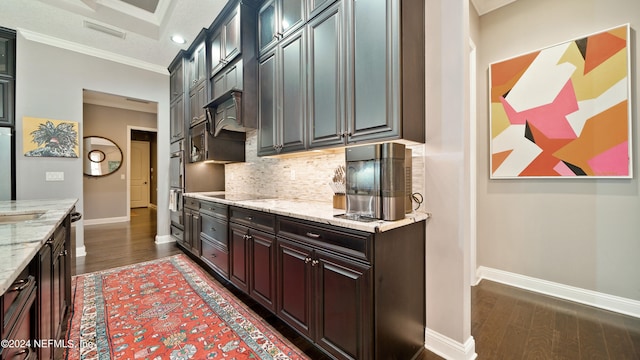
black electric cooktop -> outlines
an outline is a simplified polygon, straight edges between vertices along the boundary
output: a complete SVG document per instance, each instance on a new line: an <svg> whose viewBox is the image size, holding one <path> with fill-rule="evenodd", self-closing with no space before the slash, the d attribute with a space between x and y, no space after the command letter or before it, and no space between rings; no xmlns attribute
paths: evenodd
<svg viewBox="0 0 640 360"><path fill-rule="evenodd" d="M208 197L228 200L233 201L259 200L268 199L273 198L260 195L252 194L236 194L230 193L232 194L207 195L206 196Z"/></svg>

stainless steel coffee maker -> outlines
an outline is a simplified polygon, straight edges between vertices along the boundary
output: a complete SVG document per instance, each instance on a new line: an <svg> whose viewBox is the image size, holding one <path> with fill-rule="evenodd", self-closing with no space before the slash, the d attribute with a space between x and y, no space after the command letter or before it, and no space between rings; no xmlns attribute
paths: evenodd
<svg viewBox="0 0 640 360"><path fill-rule="evenodd" d="M376 219L393 221L405 218L406 185L405 178L405 145L397 143L385 143L346 148L346 217L357 220Z"/></svg>

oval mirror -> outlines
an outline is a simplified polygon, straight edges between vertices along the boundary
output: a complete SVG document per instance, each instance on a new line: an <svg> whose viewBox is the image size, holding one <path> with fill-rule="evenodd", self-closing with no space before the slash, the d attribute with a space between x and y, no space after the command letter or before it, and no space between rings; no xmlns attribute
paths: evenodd
<svg viewBox="0 0 640 360"><path fill-rule="evenodd" d="M106 138L98 136L83 137L83 144L84 174L90 176L98 177L99 176L105 176L115 172L122 166L123 154L120 148L112 141Z"/></svg>

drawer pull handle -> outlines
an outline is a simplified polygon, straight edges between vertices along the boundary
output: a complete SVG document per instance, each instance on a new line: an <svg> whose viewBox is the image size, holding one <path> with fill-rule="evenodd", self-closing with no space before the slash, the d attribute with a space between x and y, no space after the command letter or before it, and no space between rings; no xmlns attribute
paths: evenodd
<svg viewBox="0 0 640 360"><path fill-rule="evenodd" d="M321 237L321 235L319 234L308 232L307 231L306 236L314 239L317 239Z"/></svg>
<svg viewBox="0 0 640 360"><path fill-rule="evenodd" d="M29 280L31 279L22 279L15 282L14 283L12 288L10 288L10 291L15 291L19 292L23 290L28 287L31 281Z"/></svg>
<svg viewBox="0 0 640 360"><path fill-rule="evenodd" d="M250 221L253 221L253 216L247 216L246 219Z"/></svg>
<svg viewBox="0 0 640 360"><path fill-rule="evenodd" d="M24 360L30 359L31 357L31 351L32 351L30 347L27 347L20 351L16 353L15 353L14 357L18 355L26 354L26 356L24 358Z"/></svg>
<svg viewBox="0 0 640 360"><path fill-rule="evenodd" d="M215 227L211 227L210 230L213 231L217 231Z"/></svg>
<svg viewBox="0 0 640 360"><path fill-rule="evenodd" d="M212 253L211 256L212 258L216 258L218 256L214 253Z"/></svg>

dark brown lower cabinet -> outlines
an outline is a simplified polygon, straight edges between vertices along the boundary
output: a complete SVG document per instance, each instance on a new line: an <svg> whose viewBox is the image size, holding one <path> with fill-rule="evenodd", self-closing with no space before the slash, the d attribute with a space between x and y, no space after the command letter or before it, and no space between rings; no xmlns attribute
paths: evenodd
<svg viewBox="0 0 640 360"><path fill-rule="evenodd" d="M228 223L225 209L200 210L202 259L210 268L226 278L237 288L265 307L332 358L339 359L414 359L424 347L426 321L425 290L425 222L419 222L382 232L373 233L318 223L235 206L228 206ZM186 224L185 233L192 229Z"/></svg>
<svg viewBox="0 0 640 360"><path fill-rule="evenodd" d="M246 293L249 293L249 271L248 264L249 250L249 241L248 228L234 224L230 224L230 265L229 280L238 288Z"/></svg>
<svg viewBox="0 0 640 360"><path fill-rule="evenodd" d="M37 293L37 341L53 341L62 339L64 335L65 320L70 303L70 259L68 255L70 243L70 218L69 215L55 231L53 235L40 250L37 265L38 280ZM64 348L60 346L39 346L38 351L38 359L48 359L59 358Z"/></svg>
<svg viewBox="0 0 640 360"><path fill-rule="evenodd" d="M276 243L274 235L255 230L251 230L249 246L251 254L249 264L249 272L250 276L249 287L249 295L254 299L272 312L276 312L276 279L275 275L276 253Z"/></svg>
<svg viewBox="0 0 640 360"><path fill-rule="evenodd" d="M38 333L37 339L45 340L46 339L53 339L53 303L53 268L52 255L53 239L50 239L39 252L38 280L37 325ZM38 347L38 359L53 359L53 347Z"/></svg>
<svg viewBox="0 0 640 360"><path fill-rule="evenodd" d="M280 286L278 290L279 298L278 314L283 320L331 354L341 359L371 359L370 344L366 341L372 338L372 300L371 269L369 265L352 261L347 258L325 252L318 248L280 238L278 238L278 278Z"/></svg>
<svg viewBox="0 0 640 360"><path fill-rule="evenodd" d="M31 266L23 271L0 299L0 307L3 311L0 314L0 324L2 324L2 339L12 341L0 348L0 359L37 359L36 352L33 347L29 345L28 341L33 338L35 331L35 325L36 311L35 306L36 292L36 279L33 275L35 272Z"/></svg>
<svg viewBox="0 0 640 360"><path fill-rule="evenodd" d="M269 233L233 223L230 225L231 259L229 279L234 285L249 295L255 300L271 311L275 313L275 293L276 289L275 268L275 236Z"/></svg>
<svg viewBox="0 0 640 360"><path fill-rule="evenodd" d="M413 359L424 347L424 333L426 325L425 311L424 222L416 223L381 233L368 233L295 219L282 217L277 220L277 316L336 359Z"/></svg>

